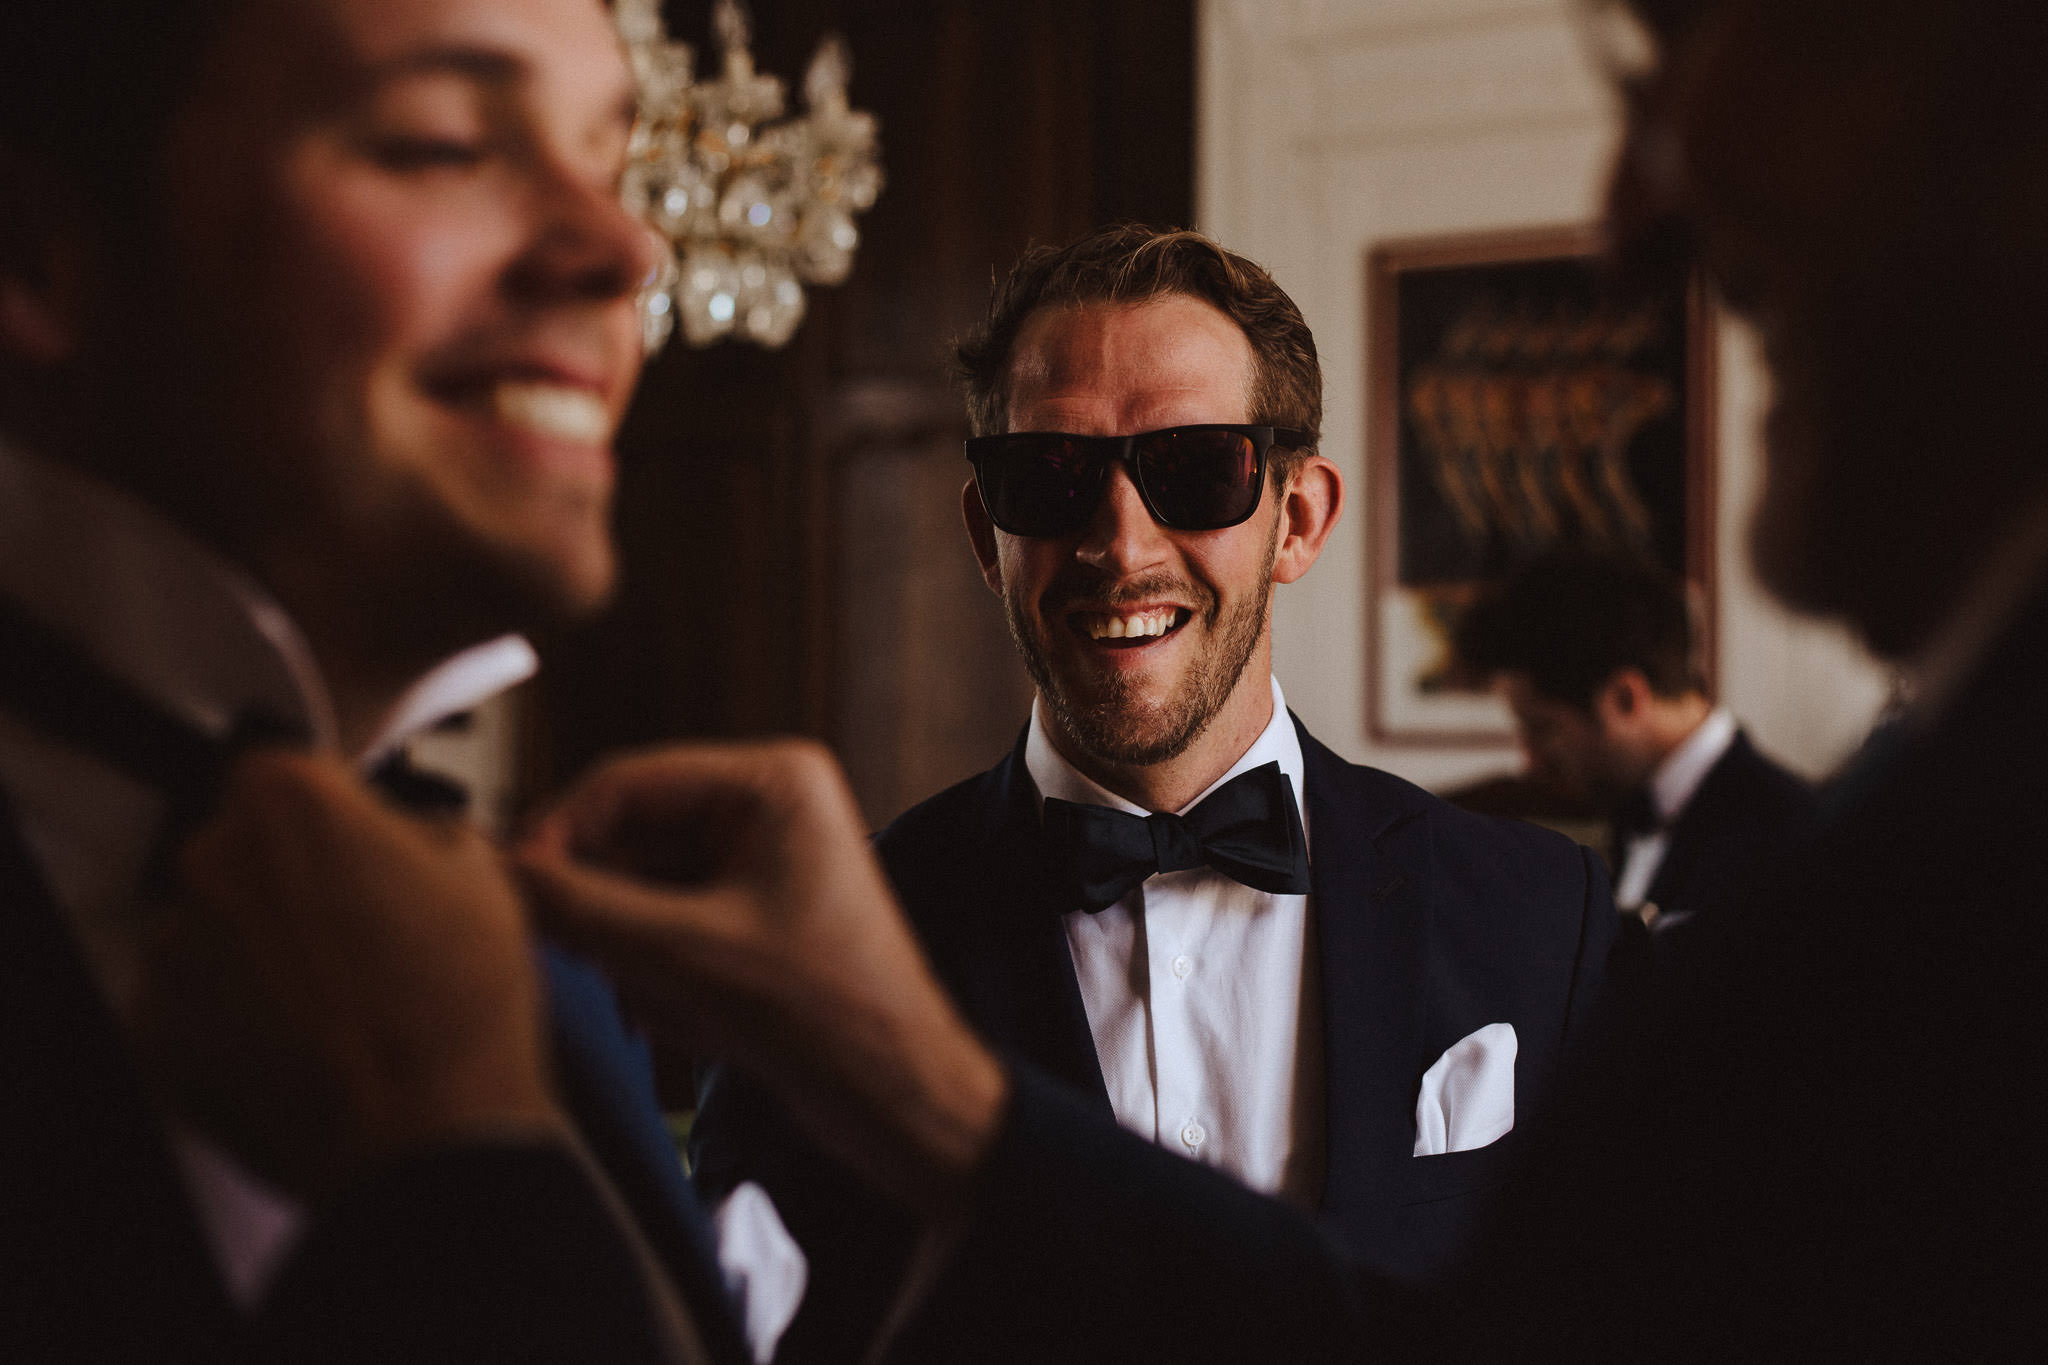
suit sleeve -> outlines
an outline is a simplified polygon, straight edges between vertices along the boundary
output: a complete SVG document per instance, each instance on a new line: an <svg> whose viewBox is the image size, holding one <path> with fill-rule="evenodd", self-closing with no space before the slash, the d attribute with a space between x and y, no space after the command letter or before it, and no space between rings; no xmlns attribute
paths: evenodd
<svg viewBox="0 0 2048 1365"><path fill-rule="evenodd" d="M1584 1041L1607 983L1609 962L1621 932L1621 917L1615 907L1605 863L1592 849L1578 847L1585 879L1579 941L1566 1013L1565 1038L1568 1047Z"/></svg>
<svg viewBox="0 0 2048 1365"><path fill-rule="evenodd" d="M1012 1108L985 1167L974 1213L947 1267L888 1355L891 1362L930 1361L1115 1363L1276 1360L1308 1364L1349 1358L1379 1290L1301 1215L1191 1161L1161 1150L1091 1113L1053 1083L1020 1066L1014 1069Z"/></svg>
<svg viewBox="0 0 2048 1365"><path fill-rule="evenodd" d="M703 1359L694 1329L684 1324L616 1204L602 1191L582 1158L565 1146L539 1141L508 1140L455 1146L397 1162L349 1190L317 1218L266 1301L256 1325L263 1358L318 1365L396 1361L481 1362L601 1361L651 1365Z"/></svg>

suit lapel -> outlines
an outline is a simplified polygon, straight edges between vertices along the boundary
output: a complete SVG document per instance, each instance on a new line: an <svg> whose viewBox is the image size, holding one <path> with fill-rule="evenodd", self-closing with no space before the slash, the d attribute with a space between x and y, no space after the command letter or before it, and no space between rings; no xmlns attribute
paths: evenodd
<svg viewBox="0 0 2048 1365"><path fill-rule="evenodd" d="M979 838L961 841L970 863L962 865L963 881L977 889L990 933L972 936L972 960L960 963L961 990L972 997L969 1013L988 1030L997 1047L1033 1064L1080 1093L1107 1118L1113 1114L1061 919L1049 902L1037 794L1024 760L1024 743L1021 738L1010 755L988 775Z"/></svg>
<svg viewBox="0 0 2048 1365"><path fill-rule="evenodd" d="M1670 830L1666 854L1660 862L1644 899L1661 905L1670 899L1672 888L1685 886L1702 852L1697 835L1700 830L1715 828L1729 819L1727 808L1738 784L1732 780L1755 753L1740 730L1704 778Z"/></svg>
<svg viewBox="0 0 2048 1365"><path fill-rule="evenodd" d="M1393 1197L1389 1182L1412 1152L1416 1067L1425 1029L1427 940L1426 872L1429 854L1424 823L1391 804L1373 800L1351 767L1311 737L1296 719L1304 760L1313 901L1323 1009L1328 1176L1321 1206L1323 1218L1342 1226L1362 1209Z"/></svg>
<svg viewBox="0 0 2048 1365"><path fill-rule="evenodd" d="M115 1025L8 809L0 797L0 1097L0 1226L7 1228L0 1263L7 1297L36 1316L0 1331L23 1347L47 1330L65 1334L49 1347L64 1358L107 1352L120 1358L213 1359L227 1354L241 1330L199 1223Z"/></svg>
<svg viewBox="0 0 2048 1365"><path fill-rule="evenodd" d="M557 1085L587 1145L668 1272L714 1362L741 1365L750 1359L718 1270L716 1237L709 1218L691 1187L677 1149L669 1135L654 1092L652 1063L644 1042L625 1031L610 983L594 966L551 944L543 949L542 962L548 986Z"/></svg>

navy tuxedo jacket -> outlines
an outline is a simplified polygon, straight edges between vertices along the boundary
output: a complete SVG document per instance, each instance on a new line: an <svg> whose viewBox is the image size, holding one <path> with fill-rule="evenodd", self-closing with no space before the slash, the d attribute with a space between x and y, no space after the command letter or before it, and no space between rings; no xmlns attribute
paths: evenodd
<svg viewBox="0 0 2048 1365"><path fill-rule="evenodd" d="M1616 925L1603 867L1593 853L1535 826L1472 815L1386 773L1346 763L1299 727L1304 759L1316 947L1322 992L1328 1171L1316 1223L1368 1269L1396 1279L1426 1279L1455 1255L1518 1144L1516 1132L1478 1151L1414 1158L1415 1110L1422 1074L1452 1045L1490 1022L1514 1024L1518 1123L1542 1097L1596 997ZM913 808L878 836L878 849L939 976L974 1027L1005 1057L1065 1086L1084 1112L1114 1123L1061 921L1042 884L1038 809L1021 744L1000 765ZM719 1193L746 1178L764 1183L812 1260L812 1284L783 1358L842 1358L860 1351L861 1324L873 1322L895 1281L905 1229L892 1213L835 1171L743 1076L722 1071L708 1083L693 1139L700 1183Z"/></svg>
<svg viewBox="0 0 2048 1365"><path fill-rule="evenodd" d="M556 1149L478 1145L420 1155L368 1176L315 1217L256 1316L231 1305L208 1242L116 1025L0 801L0 1356L13 1361L667 1361L636 1258L574 1159ZM548 949L558 1084L587 1144L692 1314L712 1360L729 1365L750 1359L724 1302L703 1219L660 1121L643 1047L623 1031L608 985L590 966Z"/></svg>
<svg viewBox="0 0 2048 1365"><path fill-rule="evenodd" d="M1666 913L1692 915L1743 898L1746 888L1767 877L1788 853L1812 835L1818 822L1818 800L1808 784L1757 750L1744 733L1738 732L1726 752L1713 766L1669 830L1667 850L1644 896Z"/></svg>

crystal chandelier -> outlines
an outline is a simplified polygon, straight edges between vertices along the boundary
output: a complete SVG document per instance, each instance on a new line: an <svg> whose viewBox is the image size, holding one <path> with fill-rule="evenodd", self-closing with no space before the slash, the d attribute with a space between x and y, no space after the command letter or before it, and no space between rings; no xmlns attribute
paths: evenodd
<svg viewBox="0 0 2048 1365"><path fill-rule="evenodd" d="M691 47L668 39L658 0L616 0L615 15L637 79L640 111L623 186L628 206L647 217L672 248L639 297L648 353L661 348L679 322L685 341L699 348L733 336L773 349L789 341L806 312L804 284L838 284L849 275L859 238L854 216L872 206L882 186L875 117L847 104L850 61L843 38L828 35L817 50L804 80L805 115L785 118L785 87L780 79L754 70L747 13L738 0L717 0L713 22L723 61L718 80L696 81Z"/></svg>

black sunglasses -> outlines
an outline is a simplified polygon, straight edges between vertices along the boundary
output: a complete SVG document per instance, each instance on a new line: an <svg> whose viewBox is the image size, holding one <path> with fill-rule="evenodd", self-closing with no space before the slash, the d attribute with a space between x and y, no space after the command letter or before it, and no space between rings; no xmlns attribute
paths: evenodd
<svg viewBox="0 0 2048 1365"><path fill-rule="evenodd" d="M1054 538L1078 531L1093 517L1117 461L1126 464L1146 509L1158 523L1173 529L1197 532L1242 524L1258 507L1264 486L1268 452L1274 446L1306 449L1310 439L1301 431L1261 425L1195 424L1124 436L1101 437L1052 432L1018 432L972 438L965 443L983 503L996 527L1013 535Z"/></svg>

